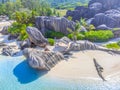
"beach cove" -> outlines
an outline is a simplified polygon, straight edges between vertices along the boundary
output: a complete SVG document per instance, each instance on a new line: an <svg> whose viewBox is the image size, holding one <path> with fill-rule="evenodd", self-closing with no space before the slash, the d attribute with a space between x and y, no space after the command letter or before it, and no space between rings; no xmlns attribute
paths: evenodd
<svg viewBox="0 0 120 90"><path fill-rule="evenodd" d="M120 55L112 53L95 50L87 50L83 51L72 52L73 54L69 59L65 60L63 60L60 62L54 67L49 71L36 70L31 68L28 64L26 58L21 54L17 56L9 57L11 56L0 56L0 90L104 90L118 90L120 89L119 85L120 83L120 79L119 81L120 76L119 72L120 68L119 63L120 65ZM98 62L104 69L103 75L107 81L105 82L103 82L101 78L98 75L96 69L94 65L93 58L95 58ZM3 36L1 33L0 36L0 41L8 43L10 45L17 45L17 44L16 40L9 41L8 42L6 38L9 36ZM53 48L51 45L49 48Z"/></svg>
<svg viewBox="0 0 120 90"><path fill-rule="evenodd" d="M102 57L100 62L98 59L98 61L104 66L105 64L105 71L104 75L105 75L106 82L103 82L98 76L93 65L91 64L94 64L89 62L93 60L88 59L88 61L86 61L86 58L79 58L80 59L76 61L76 60L63 61L61 62L57 65L50 71L49 72L37 71L29 67L29 66L26 61L26 60L23 56L15 57L10 57L0 56L0 89L3 90L44 90L104 90L118 90L120 89L119 85L120 83L120 79L119 81L120 74L118 73L117 72L119 68L119 65L118 67L114 67L113 65L117 64L115 63L119 64L119 60L115 59L116 56L112 56L105 53L104 53L107 57L109 56L110 58L113 57L115 61L112 62L112 65L111 64L111 63L108 63L110 61L106 60L103 64L102 60L104 60ZM86 53L91 52L92 52L92 55L88 55L84 52L80 52L81 54L80 56L84 54L85 55L86 55L90 58L93 54L93 53L95 54L96 51L89 51ZM97 57L97 55L95 55L93 56ZM107 61L107 66L106 67L106 63ZM87 67L85 70L84 67ZM78 55L78 54L79 53L75 54ZM111 59L110 59L111 61L113 60ZM100 53L99 50L98 52ZM84 61L82 60L84 59ZM78 63L75 63L76 62ZM74 64L71 64L72 63Z"/></svg>

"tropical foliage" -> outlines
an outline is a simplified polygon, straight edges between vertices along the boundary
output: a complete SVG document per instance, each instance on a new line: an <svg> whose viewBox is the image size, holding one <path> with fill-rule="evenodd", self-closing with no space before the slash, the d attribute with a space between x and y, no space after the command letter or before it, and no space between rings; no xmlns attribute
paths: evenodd
<svg viewBox="0 0 120 90"><path fill-rule="evenodd" d="M75 41L76 41L79 35L79 34L81 27L79 22L77 21L74 27L73 26L74 30L73 30L69 28L66 29L72 34L70 35L74 37L70 37ZM68 35L68 37L69 37L69 36Z"/></svg>
<svg viewBox="0 0 120 90"><path fill-rule="evenodd" d="M86 39L91 41L100 42L108 41L111 37L112 39L114 35L112 32L113 31L107 30L108 31L100 30L98 31L93 31L85 32L85 34L84 34Z"/></svg>
<svg viewBox="0 0 120 90"><path fill-rule="evenodd" d="M117 43L109 43L111 44L107 44L106 47L112 49L120 49L120 45Z"/></svg>
<svg viewBox="0 0 120 90"><path fill-rule="evenodd" d="M48 41L51 46L53 46L55 42L55 40L51 38L48 38Z"/></svg>
<svg viewBox="0 0 120 90"><path fill-rule="evenodd" d="M52 39L57 38L58 39L64 37L62 36L66 36L64 34L60 32L56 32L52 30L50 30L46 32L45 35L47 38L54 38Z"/></svg>

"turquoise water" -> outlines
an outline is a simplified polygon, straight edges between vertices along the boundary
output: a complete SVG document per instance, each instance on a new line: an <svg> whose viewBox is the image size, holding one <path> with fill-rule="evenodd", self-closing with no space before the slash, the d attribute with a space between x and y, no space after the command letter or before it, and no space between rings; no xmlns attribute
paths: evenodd
<svg viewBox="0 0 120 90"><path fill-rule="evenodd" d="M48 77L44 75L48 72L42 71L37 71L29 67L24 57L21 56L17 57L8 57L0 56L0 90L120 90L120 80L118 76L112 80L110 78L108 82L103 82L100 80L85 79L75 80L66 80L61 78L49 77Z"/></svg>

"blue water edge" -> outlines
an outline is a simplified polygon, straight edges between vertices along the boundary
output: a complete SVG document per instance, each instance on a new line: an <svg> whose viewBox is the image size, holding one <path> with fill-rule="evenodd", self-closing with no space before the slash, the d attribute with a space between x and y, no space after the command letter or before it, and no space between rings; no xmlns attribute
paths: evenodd
<svg viewBox="0 0 120 90"><path fill-rule="evenodd" d="M108 82L104 82L100 80L90 80L86 79L76 80L66 80L61 78L49 77L48 77L44 75L48 73L45 71L38 71L31 68L30 68L25 59L23 56L15 57L10 57L0 56L0 90L120 90L120 79L118 80L119 77L116 78L118 79L111 80Z"/></svg>

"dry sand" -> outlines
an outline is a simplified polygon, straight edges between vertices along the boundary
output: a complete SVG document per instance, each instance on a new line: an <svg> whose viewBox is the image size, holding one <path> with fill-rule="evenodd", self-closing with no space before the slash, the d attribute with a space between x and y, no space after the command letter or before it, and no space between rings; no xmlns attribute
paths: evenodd
<svg viewBox="0 0 120 90"><path fill-rule="evenodd" d="M113 55L109 54L106 52L94 50L88 50L90 51L78 52L74 52L74 56L73 54L72 58L68 59L68 61L62 61L58 64L49 72L48 73L47 75L49 76L53 76L61 78L69 78L67 79L71 78L75 79L84 78L82 77L87 78L100 78L97 73L96 69L94 65L93 58L95 58L100 65L104 68L103 76L106 77L113 74L118 73L120 70L120 55L116 55L116 54Z"/></svg>

